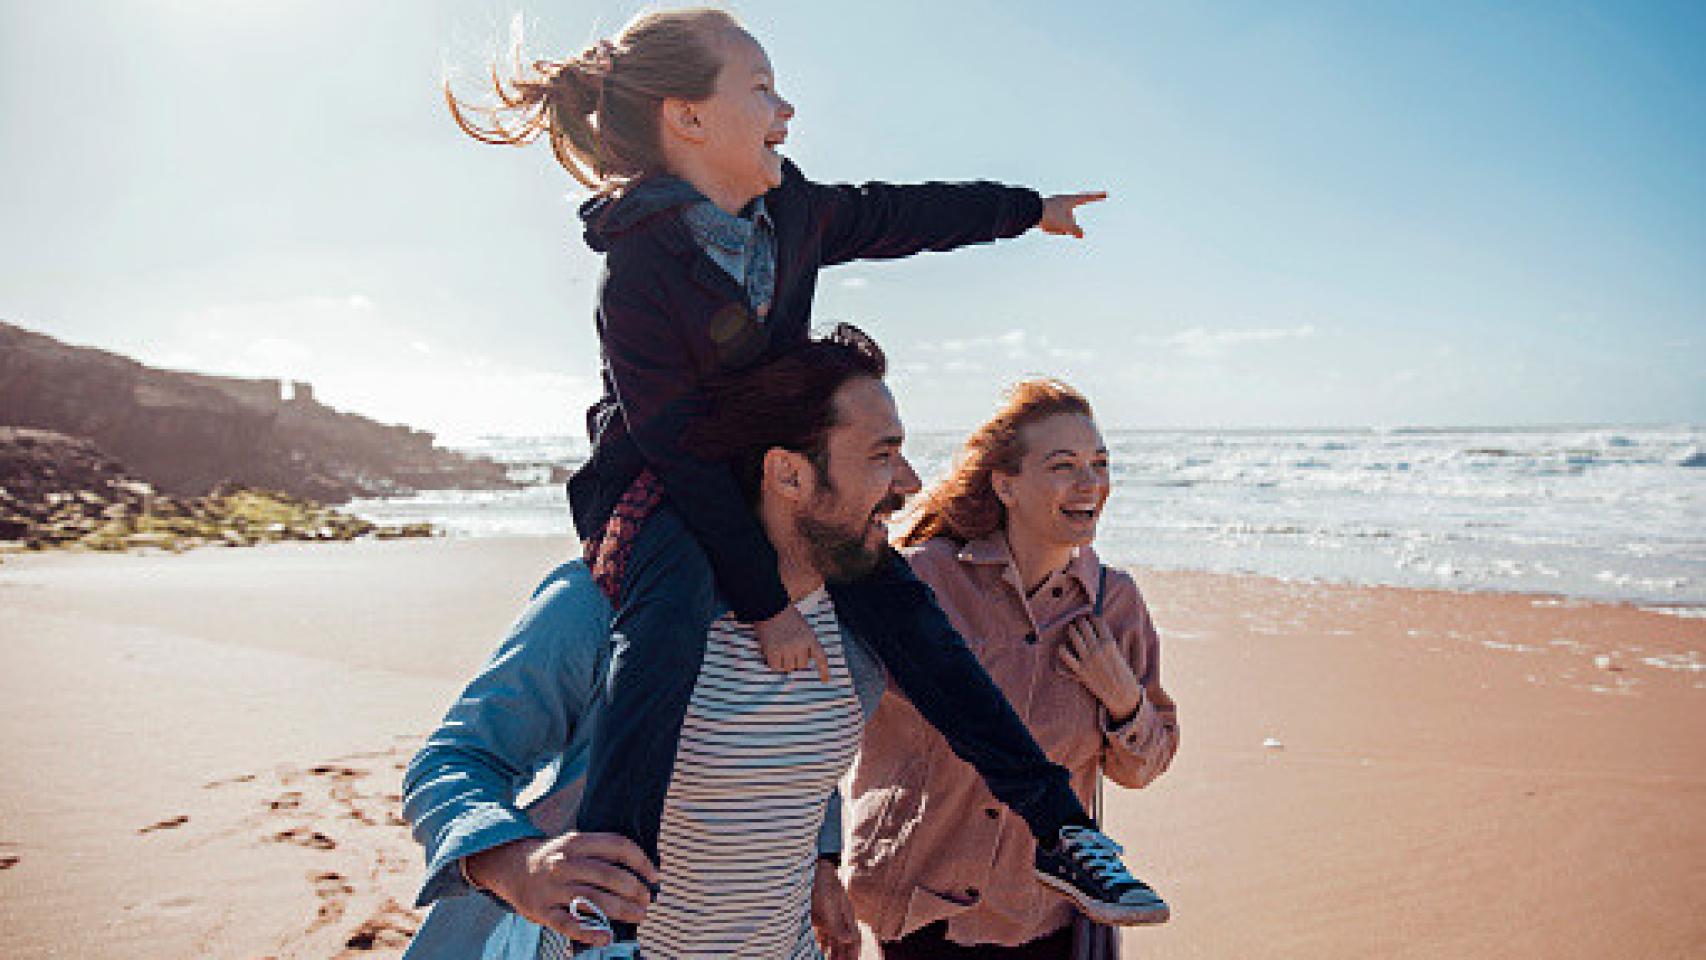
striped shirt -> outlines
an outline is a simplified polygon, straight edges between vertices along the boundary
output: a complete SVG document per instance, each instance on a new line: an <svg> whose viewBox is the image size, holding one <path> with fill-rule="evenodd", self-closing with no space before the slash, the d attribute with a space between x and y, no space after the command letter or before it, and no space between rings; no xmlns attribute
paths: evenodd
<svg viewBox="0 0 1706 960"><path fill-rule="evenodd" d="M840 627L827 592L821 589L796 603L826 652L832 681L823 684L815 670L780 673L766 666L752 629L726 615L711 625L703 665L689 703L662 818L659 840L661 891L640 929L641 953L649 960L732 957L754 960L814 960L821 957L808 916L818 834L829 795L850 766L863 732L865 715L855 688ZM559 944L541 942L541 957Z"/></svg>

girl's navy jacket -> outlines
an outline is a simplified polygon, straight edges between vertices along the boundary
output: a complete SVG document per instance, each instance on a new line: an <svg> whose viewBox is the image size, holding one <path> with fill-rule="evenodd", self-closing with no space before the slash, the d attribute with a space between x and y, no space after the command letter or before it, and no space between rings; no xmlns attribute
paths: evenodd
<svg viewBox="0 0 1706 960"><path fill-rule="evenodd" d="M783 183L763 197L777 236L776 292L768 316L756 319L744 289L699 248L679 214L679 207L704 198L684 180L660 176L639 181L619 196L597 196L581 207L587 244L605 255L596 319L601 346L602 397L587 412L592 454L568 481L571 508L579 535L590 538L602 530L620 497L644 467L650 467L663 484L666 497L705 550L719 588L738 618L749 623L776 615L788 602L773 549L728 466L696 457L682 446L684 433L705 402L703 387L709 377L774 358L807 340L818 269L860 259L889 259L1017 236L1039 223L1043 201L1035 191L985 182L958 183L827 185L809 182L791 162L784 162Z"/></svg>

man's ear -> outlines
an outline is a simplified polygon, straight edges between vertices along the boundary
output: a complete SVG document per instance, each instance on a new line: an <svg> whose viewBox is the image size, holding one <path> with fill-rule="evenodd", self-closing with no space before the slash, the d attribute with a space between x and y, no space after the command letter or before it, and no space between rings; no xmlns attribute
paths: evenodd
<svg viewBox="0 0 1706 960"><path fill-rule="evenodd" d="M707 135L697 106L693 101L675 98L667 98L662 101L660 112L660 124L666 136L693 143L703 143Z"/></svg>
<svg viewBox="0 0 1706 960"><path fill-rule="evenodd" d="M791 501L798 502L805 500L811 492L810 486L812 465L807 457L794 451L773 447L766 452L763 463L764 489Z"/></svg>
<svg viewBox="0 0 1706 960"><path fill-rule="evenodd" d="M1000 502L1010 509L1013 503L1014 496L1013 487L1016 481L1015 475L1005 474L999 470L991 470L990 480L993 491Z"/></svg>

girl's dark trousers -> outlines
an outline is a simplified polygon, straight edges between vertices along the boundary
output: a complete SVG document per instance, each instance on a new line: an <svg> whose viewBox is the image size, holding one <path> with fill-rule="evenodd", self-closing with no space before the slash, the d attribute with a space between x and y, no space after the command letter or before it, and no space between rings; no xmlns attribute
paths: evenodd
<svg viewBox="0 0 1706 960"><path fill-rule="evenodd" d="M681 729L703 659L709 626L719 611L712 572L703 551L667 501L645 520L626 566L612 628L612 656L606 682L607 705L592 741L586 790L575 824L579 831L616 833L634 840L656 864L660 823ZM978 770L994 796L1020 815L1041 843L1053 846L1062 825L1091 825L1091 820L1071 790L1068 771L1049 760L1004 696L966 646L926 586L900 555L886 548L876 571L856 581L829 585L838 619L871 648L895 685L944 737L955 754Z"/></svg>

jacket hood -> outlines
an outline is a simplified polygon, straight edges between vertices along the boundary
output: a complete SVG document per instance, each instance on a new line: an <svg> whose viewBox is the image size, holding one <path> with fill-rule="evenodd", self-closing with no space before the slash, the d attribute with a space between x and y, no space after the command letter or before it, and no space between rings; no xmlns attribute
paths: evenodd
<svg viewBox="0 0 1706 960"><path fill-rule="evenodd" d="M703 195L687 181L673 176L652 176L636 182L621 194L596 196L584 202L579 209L587 244L596 252L605 253L615 239L656 215L704 199Z"/></svg>

